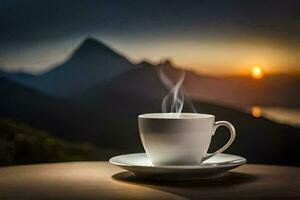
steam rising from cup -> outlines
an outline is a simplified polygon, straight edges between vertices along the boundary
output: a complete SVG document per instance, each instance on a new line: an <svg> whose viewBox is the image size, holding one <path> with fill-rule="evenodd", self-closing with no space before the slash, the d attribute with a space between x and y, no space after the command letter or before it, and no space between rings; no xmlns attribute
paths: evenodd
<svg viewBox="0 0 300 200"><path fill-rule="evenodd" d="M162 64L159 71L158 75L162 82L169 90L167 94L163 99L162 104L162 113L174 113L174 118L179 118L184 106L185 101L186 99L186 104L191 108L192 112L196 113L196 110L194 106L188 97L185 98L185 97L182 86L185 79L185 71L181 70L177 70L180 72L179 76L175 82L164 72L164 68L166 68L166 64Z"/></svg>

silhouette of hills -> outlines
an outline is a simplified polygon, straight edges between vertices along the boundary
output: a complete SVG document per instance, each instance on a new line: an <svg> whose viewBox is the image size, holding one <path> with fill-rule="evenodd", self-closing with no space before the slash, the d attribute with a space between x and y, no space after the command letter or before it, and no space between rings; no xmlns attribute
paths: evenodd
<svg viewBox="0 0 300 200"><path fill-rule="evenodd" d="M53 69L41 75L34 75L23 73L0 73L0 75L54 97L67 98L71 97L82 100L90 98L91 91L95 89L103 91L110 81L119 75L125 78L131 74L126 72L138 68L141 69L132 73L137 73L135 77L140 76L139 73L143 73L151 68L158 68L158 66L153 64L148 61L143 61L138 64L132 64L126 58L103 43L90 37L85 39L66 61ZM260 105L290 107L300 107L300 96L296 94L300 93L300 77L289 75L267 75L264 79L255 81L249 77L243 76L217 77L201 75L186 71L186 76L184 84L185 91L194 99L201 101L215 103L213 104L223 105L245 110L254 105ZM132 90L140 90L144 92L145 84L132 85ZM151 91L148 96L157 96L161 97L161 91ZM177 69L170 62L169 71L176 71ZM140 83L150 81L139 79ZM161 81L157 78L154 82ZM148 76L143 76L145 80ZM127 83L127 88L131 84Z"/></svg>
<svg viewBox="0 0 300 200"><path fill-rule="evenodd" d="M161 112L161 102L162 98L167 92L157 76L157 68L145 64L129 71L112 80L110 84L106 86L106 91L96 87L89 90L89 94L85 93L89 98L85 99L83 104L96 112L100 112L104 114L105 118L101 131L102 133L101 138L104 136L105 140L101 140L101 146L108 146L119 149L125 149L125 152L133 152L142 151L138 135L137 124L137 116L142 113L155 112ZM227 120L232 122L237 129L238 135L235 143L227 152L246 156L250 162L263 163L299 165L299 161L296 161L290 152L299 152L296 147L298 142L300 142L299 129L285 125L278 124L263 118L255 118L248 114L227 107L214 105L195 100L194 104L198 112L214 114L217 120ZM220 129L218 134L214 138L212 144L212 149L222 145L226 139L226 129ZM184 111L190 111L188 107L184 107Z"/></svg>
<svg viewBox="0 0 300 200"><path fill-rule="evenodd" d="M252 106L256 105L267 106L273 106L299 108L300 106L300 96L296 94L300 93L300 75L288 75L284 74L274 75L266 75L262 80L254 80L249 76L221 76L217 77L197 74L190 71L186 71L184 85L185 92L194 99L199 101L208 102L219 105L222 105L239 109L246 110ZM175 75L173 74L180 69L169 63L168 67L164 66L171 77ZM148 67L159 67L146 61L144 61L137 65L144 68L145 72Z"/></svg>
<svg viewBox="0 0 300 200"><path fill-rule="evenodd" d="M67 60L50 71L38 76L23 74L25 73L6 74L5 77L38 90L46 94L57 97L65 97L82 91L89 88L98 83L105 84L109 79L118 75L125 71L134 67L127 59L96 39L90 38L86 38Z"/></svg>
<svg viewBox="0 0 300 200"><path fill-rule="evenodd" d="M104 149L112 149L124 153L143 151L137 129L137 116L142 113L155 112L161 112L161 101L168 91L158 78L159 67L145 61L135 65L106 46L90 38L83 42L80 46L65 63L42 75L37 76L22 74L1 74L0 79L0 91L2 95L0 102L0 117L18 119L36 128L42 129L62 138L75 141L88 141ZM299 83L297 77L268 77L264 80L254 81L244 77L217 77L199 76L191 72L186 72L185 90L194 97L195 106L200 113L210 113L216 115L217 120L229 120L236 126L238 134L236 141L227 152L245 156L250 162L292 165L300 165L299 161L295 158L300 152L296 147L300 140L299 129L284 125L278 124L263 118L255 118L226 105L232 105L238 108L250 105L254 102L293 105L297 103L297 88L295 84ZM214 138L212 144L213 149L225 142L226 130L221 128ZM170 62L166 62L166 70L172 78L176 77L177 69ZM183 111L190 111L186 105ZM215 105L222 103L226 106ZM289 88L294 84L295 88Z"/></svg>
<svg viewBox="0 0 300 200"><path fill-rule="evenodd" d="M97 132L97 128L94 125L98 123L97 118L90 112L81 108L78 106L67 101L48 96L37 91L9 80L0 77L0 91L1 95L0 102L0 118L9 118L18 120L36 128L49 131L49 132L62 137L73 140L82 140L91 138L91 130ZM75 124L81 124L78 126Z"/></svg>
<svg viewBox="0 0 300 200"><path fill-rule="evenodd" d="M185 91L192 99L204 102L209 102L214 104L221 105L238 109L247 110L254 105L269 106L276 106L298 108L300 107L300 96L296 94L300 93L300 76L296 75L267 75L261 80L254 80L247 76L228 76L220 77L208 76L196 74L190 71L186 71L185 76L184 86ZM132 75L140 78L138 78L140 82L149 82L149 75L144 75L142 79L141 74L148 73L157 75L159 70L159 66L150 63L146 61L143 61L137 65L138 70L133 69L129 72L123 74L121 80ZM169 63L169 65L164 64L165 71L172 77L174 78L174 74L180 69ZM129 78L123 83L127 82L127 88L131 85L131 90L135 90L143 92L144 88L140 88L136 84L132 84L134 78ZM162 97L160 91L151 91L148 96L155 96L161 99ZM159 82L161 81L156 77L152 79L152 83ZM145 89L145 91L149 91L149 89ZM156 70L151 70L152 67ZM138 75L133 75L134 74L140 74Z"/></svg>

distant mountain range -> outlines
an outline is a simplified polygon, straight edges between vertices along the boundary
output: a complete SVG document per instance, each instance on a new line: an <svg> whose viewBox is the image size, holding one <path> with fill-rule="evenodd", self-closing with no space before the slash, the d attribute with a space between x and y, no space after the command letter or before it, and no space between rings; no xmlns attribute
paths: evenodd
<svg viewBox="0 0 300 200"><path fill-rule="evenodd" d="M131 88L134 92L139 91L148 96L158 96L161 100L162 96L161 91L157 90L150 91L146 94L143 82L151 82L151 87L154 84L159 84L160 80L152 73L157 73L158 66L148 62L144 61L138 64L133 64L120 54L116 52L103 43L93 38L86 38L65 62L55 67L51 70L41 75L34 75L23 73L10 73L0 72L0 76L37 90L50 96L62 98L80 98L86 94L88 98L90 94L97 89L102 91L112 80L119 76L126 84L121 86L123 90ZM269 75L261 80L254 80L249 77L243 76L219 77L200 75L187 71L184 86L186 93L194 99L198 100L245 110L254 105L276 106L289 107L300 107L300 90L300 76L286 75ZM168 67L175 71L179 68L172 65ZM151 81L149 77L155 77ZM152 76L146 75L151 74Z"/></svg>
<svg viewBox="0 0 300 200"><path fill-rule="evenodd" d="M56 67L52 70L37 76L24 73L2 74L4 76L9 79L33 88L46 94L57 97L66 97L70 95L75 94L91 87L96 84L104 84L114 77L125 71L132 69L134 65L121 55L117 53L104 44L92 38L88 38L81 43L81 44L65 62Z"/></svg>
<svg viewBox="0 0 300 200"><path fill-rule="evenodd" d="M161 112L161 101L167 91L159 79L157 73L160 67L144 61L138 64L132 64L127 59L95 39L87 38L63 64L44 74L37 76L26 74L9 74L4 72L0 74L0 117L20 120L34 127L46 130L65 139L76 141L88 141L97 145L102 148L113 149L123 153L143 151L137 129L137 114L152 112ZM275 123L263 118L255 118L234 108L246 108L254 104L264 104L300 106L299 95L299 78L290 76L271 76L259 81L255 81L245 77L217 77L200 76L190 72L186 72L185 90L192 95L198 112L215 114L218 120L229 120L237 127L238 135L235 144L227 151L229 152L246 156L250 162L295 165L300 165L299 161L294 159L300 152L297 147L300 141L299 129L292 127ZM220 129L213 140L212 150L226 139L226 129ZM171 77L178 70L168 61L167 70ZM189 111L185 106L184 111ZM229 109L228 105L234 107Z"/></svg>
<svg viewBox="0 0 300 200"><path fill-rule="evenodd" d="M0 103L0 117L16 119L29 124L40 129L49 131L52 133L71 139L76 139L76 135L82 139L90 137L86 136L90 133L88 131L90 128L97 129L91 125L97 123L92 120L97 120L95 115L83 109L78 106L64 100L49 96L46 95L35 90L6 79L4 78L0 78L0 90L1 94ZM80 129L73 123L80 123Z"/></svg>

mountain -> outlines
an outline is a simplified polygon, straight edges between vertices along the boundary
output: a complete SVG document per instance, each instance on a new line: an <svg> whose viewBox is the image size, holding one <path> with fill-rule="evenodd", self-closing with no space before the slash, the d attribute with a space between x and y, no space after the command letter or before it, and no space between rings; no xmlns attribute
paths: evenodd
<svg viewBox="0 0 300 200"><path fill-rule="evenodd" d="M228 76L218 77L202 75L197 74L190 71L185 71L185 79L183 86L186 94L196 101L208 102L219 105L230 107L241 110L248 111L253 106L259 105L262 106L272 106L300 108L300 96L297 94L300 93L300 75L266 75L262 80L253 80L252 78L245 76ZM177 80L176 75L178 72L180 67L175 66L169 61L156 65L146 61L144 61L136 65L136 68L122 74L118 77L119 81L123 80L123 84L118 85L119 90L125 91L128 93L141 93L149 98L162 99L163 95L162 92L166 92L165 87L160 87L161 83L158 75L161 69L160 67L164 65L164 70L173 80ZM89 90L91 91L96 89L94 88L100 88L98 84ZM164 88L162 89L151 89L152 88ZM151 86L149 89L149 83Z"/></svg>
<svg viewBox="0 0 300 200"><path fill-rule="evenodd" d="M104 114L104 118L99 119L102 123L101 134L97 140L99 145L120 149L125 152L136 152L143 151L138 133L137 116L142 113L157 112L161 112L161 105L162 97L168 93L165 88L159 80L157 75L158 69L146 63L141 63L138 67L122 74L111 81L106 87L105 91L101 90L102 86L100 84L98 90L96 86L86 92L84 95L88 97L82 104L92 110ZM228 107L220 106L195 100L194 104L198 112L214 114L217 120L227 120L231 122L235 125L238 134L236 140L227 152L244 156L247 158L250 163L261 163L291 165L300 165L300 162L293 158L300 153L296 146L300 142L299 129L285 125L275 123L264 118L255 118L250 115ZM212 144L212 150L223 144L226 139L227 129L221 128L213 139ZM190 111L185 105L184 111ZM175 70L171 68L169 70Z"/></svg>
<svg viewBox="0 0 300 200"><path fill-rule="evenodd" d="M81 44L63 64L57 66L52 70L40 75L31 75L22 73L10 74L6 74L5 77L9 79L38 90L46 94L56 97L64 97L75 94L89 88L98 83L104 84L114 77L127 70L134 68L134 65L128 61L125 57L119 54L103 43L93 38L86 38Z"/></svg>
<svg viewBox="0 0 300 200"><path fill-rule="evenodd" d="M111 155L109 150L105 153L106 149L112 149L117 152L122 153L139 152L143 151L138 132L137 119L138 114L153 112L161 112L161 99L157 97L149 95L152 91L161 90L163 95L166 92L160 82L157 82L157 76L155 68L137 68L115 78L106 88L105 92L102 92L96 88L92 91L90 102L102 102L82 105L74 104L53 98L5 79L0 79L0 91L3 96L0 100L0 117L17 119L25 122L33 126L50 132L59 137L73 141L88 141L104 150L102 153ZM210 113L216 115L216 120L227 120L231 122L235 125L238 134L236 140L227 152L244 156L247 158L250 163L261 163L291 165L300 165L299 161L294 157L300 153L296 146L300 143L299 129L288 126L275 123L263 118L255 118L250 115L228 108L200 102L194 102L198 112L203 113ZM213 138L211 151L222 145L226 139L227 129L221 128ZM145 85L147 89L143 94L141 89L137 94L131 89L132 85ZM129 88L125 89L126 85L125 83L129 83ZM130 95L127 91L131 91Z"/></svg>
<svg viewBox="0 0 300 200"><path fill-rule="evenodd" d="M36 128L49 131L55 135L72 140L82 140L80 141L88 140L93 136L90 136L99 130L97 117L93 113L83 109L78 106L66 101L45 95L40 92L6 79L0 77L0 92L1 96L0 101L0 118L9 118L18 120Z"/></svg>
<svg viewBox="0 0 300 200"><path fill-rule="evenodd" d="M161 101L168 91L160 80L158 75L161 69L157 66L145 61L134 65L107 47L93 39L87 39L73 54L65 63L49 72L38 76L29 76L25 74L0 75L0 117L20 120L36 128L48 131L61 138L76 141L88 141L104 149L113 149L122 153L139 152L143 151L138 132L137 116L142 113L161 112ZM260 163L292 165L300 165L299 161L294 158L300 153L296 147L300 143L299 129L292 127L275 123L263 118L255 118L235 108L246 107L255 103L272 103L280 105L298 105L298 79L290 76L286 77L268 78L257 81L251 80L245 77L218 77L200 76L190 72L186 72L186 80L184 84L184 90L193 97L195 106L199 113L210 113L216 115L217 120L227 120L232 122L236 127L238 134L236 141L227 152L245 156L249 162ZM221 128L213 139L212 150L224 143L227 129ZM178 78L178 69L168 62L162 63L165 67L165 72L169 74L172 79ZM186 96L184 111L191 112Z"/></svg>
<svg viewBox="0 0 300 200"><path fill-rule="evenodd" d="M249 108L256 105L265 106L276 106L283 107L300 108L300 96L298 95L300 92L300 75L294 75L281 74L275 75L266 75L262 80L255 80L247 76L223 76L215 77L217 76L200 75L190 71L185 71L185 80L183 84L186 93L193 99L204 102L209 102L211 103L248 111ZM169 76L174 77L174 73L179 70L180 66L175 66L170 62L166 65L164 62L163 65ZM138 65L146 69L151 67L158 68L159 66L151 64L147 62L142 62ZM158 72L158 69L154 70Z"/></svg>
<svg viewBox="0 0 300 200"><path fill-rule="evenodd" d="M138 64L132 64L123 56L116 52L106 45L99 41L93 38L87 38L81 44L63 64L57 66L52 70L41 75L32 75L24 73L12 73L14 74L0 72L0 76L5 77L54 97L60 97L76 99L83 101L85 99L94 98L89 96L94 89L104 91L111 80L120 75L126 78L129 74L138 73L133 76L139 76L146 69L155 68L155 72L151 72L157 74L159 70L159 66L149 63L151 62L144 61ZM300 107L300 96L296 94L300 93L300 76L286 75L268 75L260 80L254 80L249 77L244 76L216 77L196 74L187 70L184 85L186 93L194 99L201 101L237 108L238 109L247 110L254 105L270 106L293 107ZM139 91L143 93L147 91L145 83L149 81L147 76L142 76L139 81L139 85L131 85L131 90ZM161 91L153 91L148 93L148 97L155 96L162 97ZM170 62L169 71L175 70L179 67L176 67ZM129 88L130 83L127 83L125 89ZM131 73L125 73L130 70L135 71ZM161 80L157 79L153 82L158 82ZM132 70L134 69L144 69L144 70Z"/></svg>
<svg viewBox="0 0 300 200"><path fill-rule="evenodd" d="M116 77L112 79L109 83L105 85L101 84L97 84L90 88L82 92L70 97L70 101L76 99L78 103L89 105L94 105L91 107L98 105L102 107L101 105L106 98L107 97L112 100L110 95L113 93L120 93L128 95L126 96L136 95L141 96L145 98L152 99L161 100L165 92L165 89L162 85L159 79L158 74L158 67L148 62L143 62L136 65L136 67L123 73ZM117 97L112 101L120 101Z"/></svg>

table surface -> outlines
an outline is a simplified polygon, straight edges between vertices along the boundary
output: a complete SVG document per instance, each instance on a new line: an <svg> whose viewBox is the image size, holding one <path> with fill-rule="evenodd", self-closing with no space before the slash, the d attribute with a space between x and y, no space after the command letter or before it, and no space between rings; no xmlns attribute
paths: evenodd
<svg viewBox="0 0 300 200"><path fill-rule="evenodd" d="M0 199L73 199L71 200L81 199L142 199L215 199L300 199L300 168L296 167L287 167L268 165L257 165L247 164L229 172L224 177L205 181L174 182L144 181L136 179L128 172L121 169L106 162L72 162L70 163L64 163L46 164L5 167L0 167Z"/></svg>

